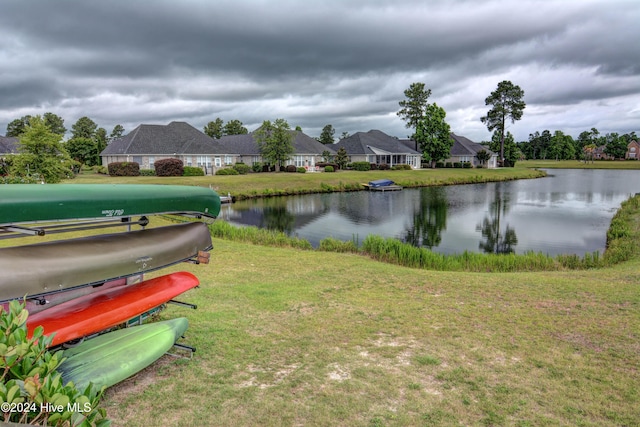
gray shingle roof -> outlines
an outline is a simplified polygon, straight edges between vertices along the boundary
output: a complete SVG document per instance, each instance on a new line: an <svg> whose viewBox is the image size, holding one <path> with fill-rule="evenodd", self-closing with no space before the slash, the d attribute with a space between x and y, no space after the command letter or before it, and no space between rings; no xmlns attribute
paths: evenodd
<svg viewBox="0 0 640 427"><path fill-rule="evenodd" d="M400 140L394 137L388 135L378 130L371 130L367 132L358 132L348 137L341 140L332 146L337 151L340 147L344 147L347 152L351 155L358 155L375 154L372 148L385 151L392 154L421 154L409 145L404 142L407 140Z"/></svg>
<svg viewBox="0 0 640 427"><path fill-rule="evenodd" d="M472 141L465 137L459 136L451 132L451 136L454 140L454 143L451 149L451 156L476 156L478 152L484 150L492 154L494 154L487 148L478 143Z"/></svg>
<svg viewBox="0 0 640 427"><path fill-rule="evenodd" d="M101 154L102 156L127 154L132 155L152 155L189 154L193 155L202 154L259 155L259 149L252 133L240 135L229 135L216 139L210 137L184 122L172 122L168 125L140 125L128 134L111 142ZM299 131L291 131L295 153L299 155L311 155L320 154L326 150L335 155L335 151L331 146L327 146Z"/></svg>
<svg viewBox="0 0 640 427"><path fill-rule="evenodd" d="M18 151L18 145L19 139L15 137L10 137L0 136L0 154L16 154Z"/></svg>
<svg viewBox="0 0 640 427"><path fill-rule="evenodd" d="M227 154L222 151L220 143L185 122L172 122L168 125L140 125L128 134L111 142L100 155L140 154L155 155L180 154Z"/></svg>

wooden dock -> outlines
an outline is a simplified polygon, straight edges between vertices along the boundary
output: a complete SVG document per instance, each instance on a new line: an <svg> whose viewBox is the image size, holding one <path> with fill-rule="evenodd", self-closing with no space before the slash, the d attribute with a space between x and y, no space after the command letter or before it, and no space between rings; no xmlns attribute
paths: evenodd
<svg viewBox="0 0 640 427"><path fill-rule="evenodd" d="M362 184L365 188L366 190L371 191L378 191L382 192L389 191L397 191L402 190L402 187L396 184L384 186L372 186L368 184Z"/></svg>

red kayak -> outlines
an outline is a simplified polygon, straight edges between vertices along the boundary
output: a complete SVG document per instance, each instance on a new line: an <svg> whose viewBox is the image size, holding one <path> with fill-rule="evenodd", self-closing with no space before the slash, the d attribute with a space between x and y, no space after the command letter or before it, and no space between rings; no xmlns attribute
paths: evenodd
<svg viewBox="0 0 640 427"><path fill-rule="evenodd" d="M37 326L43 326L45 335L55 334L51 346L56 345L92 334L117 325L165 303L186 291L199 285L199 280L193 274L186 272L177 272L131 285L117 287L103 290L62 303L29 316L27 323L29 338Z"/></svg>

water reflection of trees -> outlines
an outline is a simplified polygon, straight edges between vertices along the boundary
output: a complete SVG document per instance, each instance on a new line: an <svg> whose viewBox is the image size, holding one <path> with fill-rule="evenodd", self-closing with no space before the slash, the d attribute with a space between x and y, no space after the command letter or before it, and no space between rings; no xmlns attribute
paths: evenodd
<svg viewBox="0 0 640 427"><path fill-rule="evenodd" d="M404 241L418 247L425 246L429 248L437 247L441 242L442 231L446 229L447 209L448 205L446 193L443 187L429 187L421 189L419 203L413 215L413 223L412 227L406 230Z"/></svg>
<svg viewBox="0 0 640 427"><path fill-rule="evenodd" d="M494 200L490 205L489 215L485 216L482 224L477 225L476 230L481 232L484 239L480 241L479 246L485 253L489 253L504 254L513 253L518 242L515 230L507 224L504 231L501 230L501 221L508 212L510 208L510 199L507 193L502 193L497 185Z"/></svg>
<svg viewBox="0 0 640 427"><path fill-rule="evenodd" d="M289 235L293 234L295 221L295 215L288 210L285 200L280 200L274 199L274 202L263 205L263 223L262 227L271 230L281 231Z"/></svg>

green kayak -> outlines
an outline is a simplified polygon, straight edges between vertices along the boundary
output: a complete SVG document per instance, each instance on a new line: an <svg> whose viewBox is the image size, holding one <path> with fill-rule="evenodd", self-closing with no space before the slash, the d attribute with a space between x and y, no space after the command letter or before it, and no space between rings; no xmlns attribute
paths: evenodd
<svg viewBox="0 0 640 427"><path fill-rule="evenodd" d="M90 382L99 388L104 386L110 387L135 374L153 363L169 350L187 329L189 321L185 318L177 318L171 320L147 324L118 330L101 335L64 351L62 356L67 359L57 368L62 374L62 379L65 384L72 381L79 390L84 390Z"/></svg>
<svg viewBox="0 0 640 427"><path fill-rule="evenodd" d="M214 190L202 187L192 186L117 184L14 184L0 186L0 227L23 223L67 221L72 220L128 218L134 216L144 216L158 214L183 214L216 218L220 211L220 198Z"/></svg>

